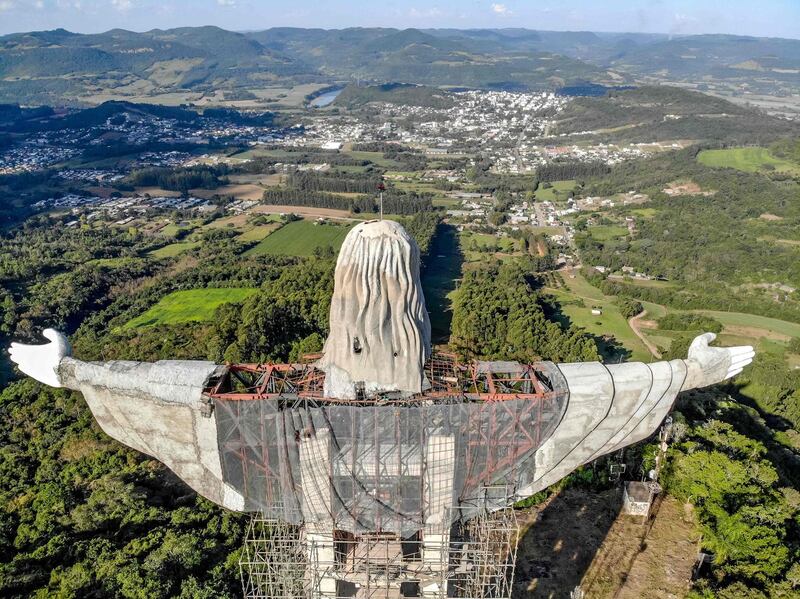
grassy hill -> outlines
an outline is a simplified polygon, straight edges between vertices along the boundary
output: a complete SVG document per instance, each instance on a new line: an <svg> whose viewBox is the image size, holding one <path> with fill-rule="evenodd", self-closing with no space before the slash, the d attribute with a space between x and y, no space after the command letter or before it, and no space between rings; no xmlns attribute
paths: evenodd
<svg viewBox="0 0 800 599"><path fill-rule="evenodd" d="M214 27L200 27L138 33L117 29L100 34L82 35L60 30L15 34L0 37L0 101L49 104L58 104L87 95L98 90L135 90L138 94L161 93L177 90L219 90L243 88L257 83L263 72L268 72L273 80L279 80L314 71L289 57L263 47L255 41L241 34Z"/></svg>
<svg viewBox="0 0 800 599"><path fill-rule="evenodd" d="M751 143L757 140L771 141L798 131L797 124L769 116L755 109L737 105L720 98L671 86L645 86L637 89L612 91L600 98L576 98L559 116L557 132L566 134L589 130L596 131L608 141L636 141L645 142L665 140L714 140L730 142Z"/></svg>
<svg viewBox="0 0 800 599"><path fill-rule="evenodd" d="M697 160L706 166L736 169L749 172L768 171L784 172L800 176L800 163L794 162L776 157L766 148L758 147L743 147L736 148L704 150L698 154Z"/></svg>

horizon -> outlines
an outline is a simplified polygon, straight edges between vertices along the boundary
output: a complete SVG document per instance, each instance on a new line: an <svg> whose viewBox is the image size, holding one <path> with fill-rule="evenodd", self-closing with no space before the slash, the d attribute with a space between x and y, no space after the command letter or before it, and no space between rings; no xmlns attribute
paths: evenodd
<svg viewBox="0 0 800 599"><path fill-rule="evenodd" d="M217 28L229 32L243 34L254 33L276 29L317 30L330 31L363 30L376 29L390 31L404 31L415 30L423 32L430 31L496 31L500 32L509 31L522 31L548 33L616 35L630 35L663 36L668 39L708 36L722 36L761 39L775 39L800 40L800 34L796 37L754 35L750 34L725 32L685 33L652 32L619 30L563 29L549 29L522 27L408 27L377 26L311 27L275 25L262 29L257 28L247 29L228 29L212 23L193 25L177 25L173 27L154 27L147 29L136 29L119 26L103 30L86 32L60 27L46 29L13 31L8 33L0 33L0 37L36 33L42 33L62 30L73 35L100 35L115 31L124 31L136 34L143 34L153 31L167 31L181 29Z"/></svg>
<svg viewBox="0 0 800 599"><path fill-rule="evenodd" d="M311 0L203 0L196 2L173 0L162 2L155 0L0 0L0 35L59 29L81 34L96 34L118 29L141 33L156 29L214 26L230 31L245 32L282 28L341 30L350 28L492 30L511 29L568 33L585 32L605 34L643 34L682 37L697 35L725 35L800 39L800 4L787 0L771 0L757 4L748 0L705 0L699 3L688 0L611 0L602 5L593 0L571 0L562 3L546 2L533 6L521 0L501 2L473 0L467 3L450 0L424 4L417 2L392 2L378 6L358 0L348 0L316 6Z"/></svg>

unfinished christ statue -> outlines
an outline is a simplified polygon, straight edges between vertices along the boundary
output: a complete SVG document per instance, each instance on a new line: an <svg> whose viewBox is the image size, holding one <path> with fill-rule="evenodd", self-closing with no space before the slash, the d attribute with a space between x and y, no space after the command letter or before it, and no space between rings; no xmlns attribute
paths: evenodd
<svg viewBox="0 0 800 599"><path fill-rule="evenodd" d="M680 392L718 383L739 373L755 356L752 347L712 348L713 333L700 334L691 344L687 358L649 363L571 363L461 362L450 356L432 354L429 322L419 276L420 256L416 243L398 223L384 220L361 223L350 231L338 256L330 315L330 331L320 360L306 364L218 365L205 361L85 362L71 357L68 339L52 329L44 330L47 345L11 344L10 355L21 371L48 385L81 391L102 430L114 438L163 462L199 494L231 510L261 511L288 522L359 533L373 529L407 535L448 518L501 507L542 490L585 463L651 436L666 417Z"/></svg>

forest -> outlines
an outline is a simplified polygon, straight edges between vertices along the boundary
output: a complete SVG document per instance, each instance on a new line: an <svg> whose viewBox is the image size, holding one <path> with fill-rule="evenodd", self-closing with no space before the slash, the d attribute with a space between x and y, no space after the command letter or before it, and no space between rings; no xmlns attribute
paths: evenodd
<svg viewBox="0 0 800 599"><path fill-rule="evenodd" d="M126 178L125 183L137 187L158 187L163 189L185 193L194 188L214 189L226 183L227 166L211 167L200 166L184 168L146 168L133 171Z"/></svg>
<svg viewBox="0 0 800 599"><path fill-rule="evenodd" d="M576 234L575 240L585 264L605 266L613 271L626 266L676 284L671 286L653 287L638 286L617 279L604 281L598 273L591 274L594 282L610 295L626 295L679 308L706 308L754 313L800 322L800 300L785 292L778 302L763 284L784 284L800 288L800 248L794 244L800 222L800 206L797 183L778 174L769 176L726 169L711 169L699 164L695 158L699 149L695 148L616 166L607 176L587 180L585 194L608 196L634 188L649 196L648 206L657 216L650 218L636 218L637 235L599 240L587 232ZM668 196L663 190L676 180L694 182L707 195ZM635 214L635 210L616 208L614 214Z"/></svg>

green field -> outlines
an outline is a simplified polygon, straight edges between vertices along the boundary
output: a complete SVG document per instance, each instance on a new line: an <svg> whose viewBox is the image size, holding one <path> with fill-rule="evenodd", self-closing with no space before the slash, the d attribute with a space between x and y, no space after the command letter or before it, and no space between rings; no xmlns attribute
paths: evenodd
<svg viewBox="0 0 800 599"><path fill-rule="evenodd" d="M256 226L251 229L247 230L236 237L237 240L244 243L248 243L262 240L280 227L280 223L271 223L269 224Z"/></svg>
<svg viewBox="0 0 800 599"><path fill-rule="evenodd" d="M313 221L305 220L290 222L265 238L257 245L246 252L245 256L275 255L311 256L316 248L322 248L330 246L337 252L352 225L335 225L317 224Z"/></svg>
<svg viewBox="0 0 800 599"><path fill-rule="evenodd" d="M507 237L498 237L494 235L465 231L460 234L460 239L462 246L469 246L474 244L482 250L491 245L498 247L500 252L509 253L514 252L517 248L517 243L513 238Z"/></svg>
<svg viewBox="0 0 800 599"><path fill-rule="evenodd" d="M357 160L368 160L374 164L383 168L394 170L399 169L403 167L403 163L390 159L385 159L382 152L354 151L341 152Z"/></svg>
<svg viewBox="0 0 800 599"><path fill-rule="evenodd" d="M201 242L197 241L195 242L180 242L167 245L152 251L148 252L148 256L159 259L174 257L182 253L199 246Z"/></svg>
<svg viewBox="0 0 800 599"><path fill-rule="evenodd" d="M755 172L765 170L774 170L796 174L800 174L800 165L786 160L774 157L765 147L742 147L725 149L703 150L697 156L698 161L705 166L714 167L726 167L749 172Z"/></svg>
<svg viewBox="0 0 800 599"><path fill-rule="evenodd" d="M614 297L606 295L577 272L573 272L574 278L565 273L563 277L565 287L558 289L547 288L547 292L555 296L561 306L561 311L574 325L585 328L588 332L598 337L611 336L632 353L629 359L649 362L654 359L643 343L635 334L624 317L620 312ZM618 360L607 344L600 342L600 351L606 359L614 362ZM592 315L591 310L595 306L602 310L602 315Z"/></svg>
<svg viewBox="0 0 800 599"><path fill-rule="evenodd" d="M800 337L800 324L762 316L744 313L706 310L697 310L695 311L714 318L727 326L738 326L758 328L783 335L787 335L793 337Z"/></svg>
<svg viewBox="0 0 800 599"><path fill-rule="evenodd" d="M743 345L753 345L759 353L772 353L788 359L791 367L793 363L793 356L787 354L785 336L800 337L800 324L762 316L744 313L707 310L690 310L692 312L711 317L722 323L724 328L718 337L717 344L722 346ZM668 348L675 337L686 332L645 328L641 330L651 342L662 348ZM647 314L647 320L656 320L668 313L682 313L683 311L648 302L642 302Z"/></svg>
<svg viewBox="0 0 800 599"><path fill-rule="evenodd" d="M535 197L537 201L551 201L566 200L569 192L575 188L576 184L576 180L560 180L551 182L551 187L544 189L541 184L535 193Z"/></svg>
<svg viewBox="0 0 800 599"><path fill-rule="evenodd" d="M134 318L126 323L123 328L128 329L164 324L176 324L190 322L200 322L210 320L218 306L227 303L242 301L258 290L250 288L208 288L172 292L163 298L155 305L139 316Z"/></svg>
<svg viewBox="0 0 800 599"><path fill-rule="evenodd" d="M601 241L607 241L614 238L624 236L628 234L628 229L625 227L613 225L601 225L597 226L591 227L588 230L594 239Z"/></svg>

